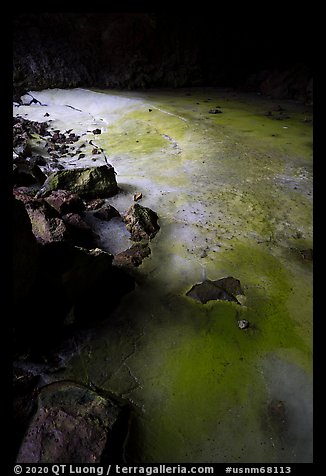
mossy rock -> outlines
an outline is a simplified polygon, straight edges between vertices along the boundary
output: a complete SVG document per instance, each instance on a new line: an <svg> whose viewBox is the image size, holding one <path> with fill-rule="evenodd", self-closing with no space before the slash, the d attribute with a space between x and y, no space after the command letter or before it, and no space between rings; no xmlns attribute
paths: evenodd
<svg viewBox="0 0 326 476"><path fill-rule="evenodd" d="M150 209L151 208L144 207L138 204L133 204L129 209L124 217L125 224L128 230L131 234L132 240L136 241L147 240L151 239L156 235L160 228L158 224L158 218L157 213Z"/></svg>
<svg viewBox="0 0 326 476"><path fill-rule="evenodd" d="M72 169L59 171L55 172L49 176L38 194L39 197L43 197L48 196L53 190L68 190L81 196L87 198L93 198L106 197L114 195L118 192L118 188L115 176L114 168L103 165L105 166Z"/></svg>

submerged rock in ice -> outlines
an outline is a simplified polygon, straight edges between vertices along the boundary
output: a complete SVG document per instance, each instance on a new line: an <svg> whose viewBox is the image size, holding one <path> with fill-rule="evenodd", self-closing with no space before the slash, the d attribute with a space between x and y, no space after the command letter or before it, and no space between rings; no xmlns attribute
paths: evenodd
<svg viewBox="0 0 326 476"><path fill-rule="evenodd" d="M204 304L211 300L223 300L232 301L241 304L236 297L238 295L242 295L243 293L239 280L232 277L228 277L213 281L207 279L201 283L196 284L185 294L199 301Z"/></svg>

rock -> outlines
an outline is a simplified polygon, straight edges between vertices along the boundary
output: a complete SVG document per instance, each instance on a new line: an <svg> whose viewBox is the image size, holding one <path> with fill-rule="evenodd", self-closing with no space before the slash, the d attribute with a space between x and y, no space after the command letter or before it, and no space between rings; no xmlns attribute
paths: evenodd
<svg viewBox="0 0 326 476"><path fill-rule="evenodd" d="M194 285L191 289L186 295L191 297L201 302L201 303L205 303L211 300L226 300L231 301L238 302L234 296L230 295L224 289L220 287L215 285L212 281L207 280L202 283Z"/></svg>
<svg viewBox="0 0 326 476"><path fill-rule="evenodd" d="M143 196L141 192L136 192L134 195L133 199L135 200L133 201L137 201L143 198Z"/></svg>
<svg viewBox="0 0 326 476"><path fill-rule="evenodd" d="M47 177L43 172L38 165L29 162L25 160L23 161L15 162L13 165L13 175L12 173L13 184L16 186L26 186L36 184L42 185L45 181Z"/></svg>
<svg viewBox="0 0 326 476"><path fill-rule="evenodd" d="M236 296L240 294L244 294L240 284L239 280L232 277L226 277L215 281L207 280L201 283L194 285L186 294L194 299L199 301L204 304L211 300L224 300L236 302L238 304L240 304L236 297Z"/></svg>
<svg viewBox="0 0 326 476"><path fill-rule="evenodd" d="M34 121L30 121L21 117L13 117L13 147L15 152L20 158L24 158L31 154L31 150L29 140L32 136L32 134L45 135L49 125L46 121L41 123Z"/></svg>
<svg viewBox="0 0 326 476"><path fill-rule="evenodd" d="M28 138L26 136L26 139L22 139L20 143L16 143L16 144L13 149L14 154L13 155L14 157L18 157L21 159L23 159L27 157L31 154L31 148L29 143L27 142Z"/></svg>
<svg viewBox="0 0 326 476"><path fill-rule="evenodd" d="M79 214L75 213L68 213L64 215L63 214L62 219L67 228L68 231L73 242L76 246L81 246L87 248L93 248L95 244L94 240L95 236L90 226L81 218Z"/></svg>
<svg viewBox="0 0 326 476"><path fill-rule="evenodd" d="M51 142L56 143L65 144L66 142L71 143L74 141L72 140L74 135L73 134L71 135L72 137L69 136L69 138L58 130L56 130L50 139Z"/></svg>
<svg viewBox="0 0 326 476"><path fill-rule="evenodd" d="M86 198L98 198L112 196L118 192L118 188L115 176L114 167L104 165L103 166L83 168L77 168L55 172L48 177L38 195L40 197L48 196L52 191L61 189L70 191Z"/></svg>
<svg viewBox="0 0 326 476"><path fill-rule="evenodd" d="M244 319L240 320L238 322L238 327L241 329L245 329L249 327L249 321L248 321Z"/></svg>
<svg viewBox="0 0 326 476"><path fill-rule="evenodd" d="M224 290L230 294L233 294L234 296L239 295L244 295L244 292L241 286L240 280L237 279L232 277L225 277L227 278L222 278L218 280L214 281L213 281L215 285L217 285L224 289Z"/></svg>
<svg viewBox="0 0 326 476"><path fill-rule="evenodd" d="M44 200L51 206L61 215L69 213L77 213L81 212L85 209L85 205L82 199L76 194L70 192L66 190L55 190L48 196Z"/></svg>
<svg viewBox="0 0 326 476"><path fill-rule="evenodd" d="M74 134L69 134L70 141L69 142L69 143L73 143L78 141L80 137L80 136L77 135L73 133Z"/></svg>
<svg viewBox="0 0 326 476"><path fill-rule="evenodd" d="M34 200L35 195L35 191L33 190L29 187L21 186L22 187L17 187L13 189L13 196L18 200L22 201L24 204L30 201Z"/></svg>
<svg viewBox="0 0 326 476"><path fill-rule="evenodd" d="M87 203L86 208L88 210L95 210L100 208L105 204L105 200L103 199L95 199L91 200Z"/></svg>
<svg viewBox="0 0 326 476"><path fill-rule="evenodd" d="M98 129L95 129L91 132L96 135L98 134L101 134L101 129L97 128Z"/></svg>
<svg viewBox="0 0 326 476"><path fill-rule="evenodd" d="M37 240L40 244L52 242L69 240L70 236L64 223L55 209L43 200L41 199L34 199L27 202L25 206L31 222L33 233Z"/></svg>
<svg viewBox="0 0 326 476"><path fill-rule="evenodd" d="M151 251L148 243L138 243L140 244L135 244L130 248L120 253L115 256L113 261L113 265L120 267L132 268L141 265L144 258L150 255Z"/></svg>
<svg viewBox="0 0 326 476"><path fill-rule="evenodd" d="M136 241L147 240L151 239L156 235L160 228L158 224L158 217L156 213L149 208L142 206L138 204L133 204L129 209L124 217L124 221L128 230L131 234L132 240Z"/></svg>
<svg viewBox="0 0 326 476"><path fill-rule="evenodd" d="M120 213L112 206L108 204L101 207L101 208L94 213L94 216L99 219L104 221L108 221L112 219L114 217L119 217L120 215Z"/></svg>
<svg viewBox="0 0 326 476"><path fill-rule="evenodd" d="M66 381L53 383L42 388L39 394L37 411L31 421L18 453L16 462L20 464L25 463L33 464L38 463L65 464L97 464L114 457L121 457L123 452L123 444L127 434L128 423L127 408L118 404L110 398L106 398L84 386L71 382Z"/></svg>
<svg viewBox="0 0 326 476"><path fill-rule="evenodd" d="M223 112L218 108L212 108L214 109L210 109L209 112L211 114L220 114Z"/></svg>

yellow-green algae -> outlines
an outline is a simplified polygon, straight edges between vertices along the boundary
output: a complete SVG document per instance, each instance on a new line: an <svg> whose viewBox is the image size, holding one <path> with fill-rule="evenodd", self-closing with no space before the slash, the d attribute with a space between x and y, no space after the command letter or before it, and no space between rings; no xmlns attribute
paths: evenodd
<svg viewBox="0 0 326 476"><path fill-rule="evenodd" d="M93 383L130 401L135 407L124 454L127 462L311 462L311 450L298 428L306 422L309 439L309 421L304 419L311 401L312 337L312 263L303 259L300 250L312 248L312 135L311 110L297 104L212 89L193 90L132 92L98 91L102 94L141 99L138 107L122 112L96 139L117 171L117 181L124 193L109 200L123 212L129 207L134 190L143 191L143 204L158 212L161 230L150 244L152 253L135 272L138 284L134 292L126 296L114 316L100 326L92 339L78 350L65 374L86 383ZM246 295L241 305L225 302L209 302L204 305L184 296L192 285L206 278L216 279L231 275L241 280ZM268 409L272 399L284 401L289 416L284 429L274 420ZM236 324L240 318L251 322L248 330L240 330ZM279 103L290 118L277 120ZM221 107L222 114L210 114L209 109ZM300 385L290 376L298 373ZM302 397L306 407L300 407Z"/></svg>

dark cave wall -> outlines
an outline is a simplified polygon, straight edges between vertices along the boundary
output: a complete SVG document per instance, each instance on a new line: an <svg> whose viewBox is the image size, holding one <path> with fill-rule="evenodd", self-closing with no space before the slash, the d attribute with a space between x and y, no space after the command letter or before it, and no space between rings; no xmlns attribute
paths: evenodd
<svg viewBox="0 0 326 476"><path fill-rule="evenodd" d="M13 75L14 97L20 96L21 92L31 89L36 89L60 87L64 88L96 84L96 70L101 67L97 62L98 57L93 51L100 43L100 34L97 28L93 27L90 19L68 14L23 14L14 18L13 53Z"/></svg>
<svg viewBox="0 0 326 476"><path fill-rule="evenodd" d="M19 14L14 18L13 45L13 78L15 99L29 89L83 87L134 88L200 86L214 86L231 87L261 92L275 97L296 99L307 102L312 102L312 70L309 45L304 37L298 34L301 25L287 27L281 33L277 27L271 30L266 24L250 25L240 22L217 19L210 14L133 13L41 13Z"/></svg>
<svg viewBox="0 0 326 476"><path fill-rule="evenodd" d="M161 15L146 13L116 14L27 14L16 17L14 22L13 77L16 96L23 90L57 87L93 86L119 88L139 88L161 86L175 87L189 85L202 81L199 63L199 50L190 28L185 28L184 19L181 26L178 19L172 20Z"/></svg>

